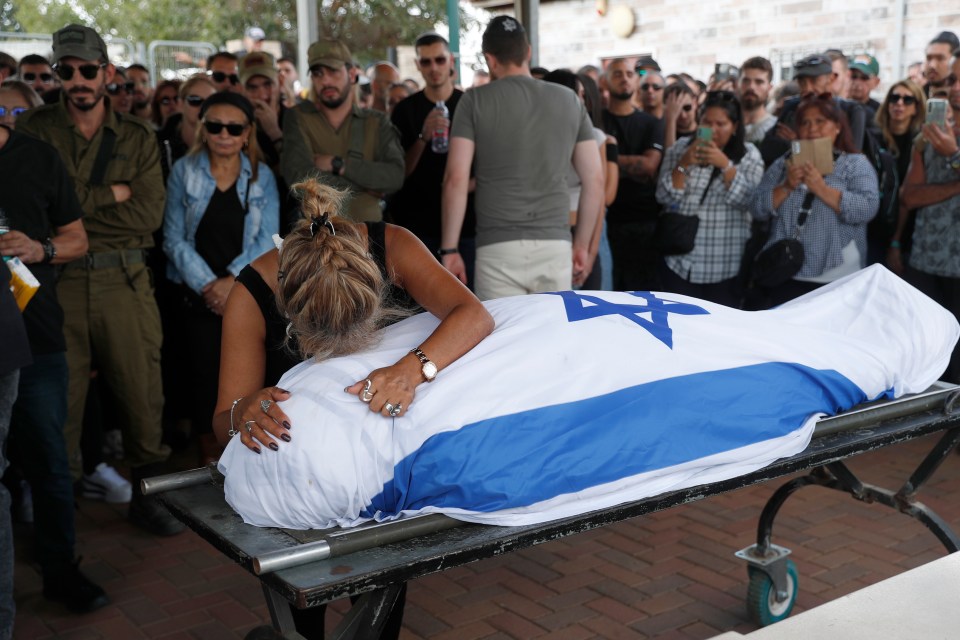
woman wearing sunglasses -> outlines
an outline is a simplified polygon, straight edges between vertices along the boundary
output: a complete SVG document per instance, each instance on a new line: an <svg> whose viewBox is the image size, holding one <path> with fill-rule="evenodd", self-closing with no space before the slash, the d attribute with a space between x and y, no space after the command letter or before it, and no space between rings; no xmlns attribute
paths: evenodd
<svg viewBox="0 0 960 640"><path fill-rule="evenodd" d="M909 80L903 80L892 85L876 114L876 120L882 134L882 146L896 158L898 183L903 186L911 160L914 141L924 123L926 115L925 98L922 88ZM906 217L905 225L887 250L887 265L895 272L902 276L903 270L903 259L909 251L913 228L914 218L907 211L899 215ZM898 204L895 210L899 210Z"/></svg>
<svg viewBox="0 0 960 640"><path fill-rule="evenodd" d="M0 124L15 130L16 118L29 109L40 106L42 101L36 92L24 82L12 80L7 80L0 87Z"/></svg>
<svg viewBox="0 0 960 640"><path fill-rule="evenodd" d="M171 168L176 161L185 156L196 140L200 125L199 115L202 102L218 91L207 75L194 75L179 86L180 112L171 115L157 134L161 152L161 166L165 184L168 179Z"/></svg>
<svg viewBox="0 0 960 640"><path fill-rule="evenodd" d="M151 119L156 129L160 130L173 114L181 113L181 102L179 93L179 89L182 84L180 80L165 80L158 84L153 94L151 101Z"/></svg>
<svg viewBox="0 0 960 640"><path fill-rule="evenodd" d="M111 108L115 113L130 114L133 104L133 95L134 83L128 80L125 70L121 67L116 67L114 77L112 82L106 85L106 91L110 98ZM80 69L81 75L88 80L88 70L95 65L82 65ZM63 76L63 65L58 65L58 72L65 81L71 79ZM72 77L72 71L69 76Z"/></svg>
<svg viewBox="0 0 960 640"><path fill-rule="evenodd" d="M221 334L221 316L235 276L249 263L272 247L272 235L279 231L279 197L274 176L258 158L253 105L244 96L224 91L213 95L204 102L198 113L202 126L188 155L176 162L170 175L164 218L164 250L169 260L167 274L171 281L181 284L181 318L190 367L191 406L190 411L193 427L200 435L202 456L217 456L210 427L217 395Z"/></svg>

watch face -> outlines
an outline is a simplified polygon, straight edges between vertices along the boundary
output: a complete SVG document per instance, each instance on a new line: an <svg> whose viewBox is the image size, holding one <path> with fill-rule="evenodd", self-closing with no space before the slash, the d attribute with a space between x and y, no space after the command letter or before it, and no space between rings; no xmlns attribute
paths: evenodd
<svg viewBox="0 0 960 640"><path fill-rule="evenodd" d="M438 370L435 364L431 361L428 361L422 365L422 373L427 381L431 381L437 376Z"/></svg>

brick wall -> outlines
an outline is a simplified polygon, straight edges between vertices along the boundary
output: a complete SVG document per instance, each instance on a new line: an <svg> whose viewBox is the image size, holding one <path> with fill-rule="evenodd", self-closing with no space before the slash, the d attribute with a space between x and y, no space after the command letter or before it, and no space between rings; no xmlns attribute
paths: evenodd
<svg viewBox="0 0 960 640"><path fill-rule="evenodd" d="M796 57L831 47L842 48L847 54L868 50L879 59L883 84L902 75L910 62L922 59L926 43L941 30L952 30L960 34L960 2L941 0L901 0L904 14L901 68L895 71L897 1L887 0L609 0L609 9L621 3L633 8L636 26L632 35L624 39L612 35L609 18L598 15L595 0L559 0L540 4L540 65L550 68L563 67L577 68L586 63L596 64L605 56L652 53L666 72L686 71L705 80L717 62L739 64L748 57L759 55L788 64Z"/></svg>

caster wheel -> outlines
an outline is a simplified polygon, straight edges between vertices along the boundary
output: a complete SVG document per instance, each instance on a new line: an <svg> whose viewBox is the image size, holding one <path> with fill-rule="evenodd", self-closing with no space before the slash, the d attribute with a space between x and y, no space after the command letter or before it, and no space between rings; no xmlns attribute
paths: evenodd
<svg viewBox="0 0 960 640"><path fill-rule="evenodd" d="M750 567L748 571L750 579L746 604L749 616L758 626L767 626L783 620L789 616L795 603L798 592L798 574L795 563L787 559L787 598L780 602L776 601L776 593L772 580L764 571Z"/></svg>

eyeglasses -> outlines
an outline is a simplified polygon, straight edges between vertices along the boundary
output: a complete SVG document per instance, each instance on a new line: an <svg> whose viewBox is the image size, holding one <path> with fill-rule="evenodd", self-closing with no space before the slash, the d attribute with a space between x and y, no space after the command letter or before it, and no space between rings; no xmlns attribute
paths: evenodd
<svg viewBox="0 0 960 640"><path fill-rule="evenodd" d="M235 137L239 137L247 127L247 125L234 123L229 124L204 120L203 124L206 131L212 135L219 135L225 127L230 136Z"/></svg>
<svg viewBox="0 0 960 640"><path fill-rule="evenodd" d="M893 104L902 102L905 106L910 106L916 104L917 101L915 97L911 95L901 94L891 94L889 97L889 103Z"/></svg>
<svg viewBox="0 0 960 640"><path fill-rule="evenodd" d="M441 66L447 63L449 59L447 56L439 56L431 58L427 57L423 57L419 58L419 63L421 67L429 67L433 65Z"/></svg>
<svg viewBox="0 0 960 640"><path fill-rule="evenodd" d="M652 83L644 83L640 85L640 89L646 91L659 91L663 89L663 85Z"/></svg>
<svg viewBox="0 0 960 640"><path fill-rule="evenodd" d="M122 91L128 94L133 93L134 87L134 82L128 82L124 83L111 83L105 86L109 95L117 95Z"/></svg>
<svg viewBox="0 0 960 640"><path fill-rule="evenodd" d="M25 107L17 107L9 108L0 106L0 117L4 117L9 116L13 118L17 117L29 109Z"/></svg>
<svg viewBox="0 0 960 640"><path fill-rule="evenodd" d="M204 98L200 96L196 95L189 95L184 98L187 104L192 107L198 107L204 102Z"/></svg>
<svg viewBox="0 0 960 640"><path fill-rule="evenodd" d="M39 78L41 82L45 83L49 83L53 81L54 77L51 73L42 73L38 74L33 72L26 72L22 74L22 80L29 83L34 82Z"/></svg>
<svg viewBox="0 0 960 640"><path fill-rule="evenodd" d="M228 74L224 72L218 71L211 71L213 72L208 72L211 77L215 83L222 83L229 78L230 85L236 85L240 83L240 80L238 75L234 73Z"/></svg>
<svg viewBox="0 0 960 640"><path fill-rule="evenodd" d="M91 80L95 79L99 71L107 66L106 63L94 64L85 64L75 68L70 65L62 63L58 63L54 66L54 70L62 80L69 81L73 78L75 71L79 70L80 74L84 79Z"/></svg>

